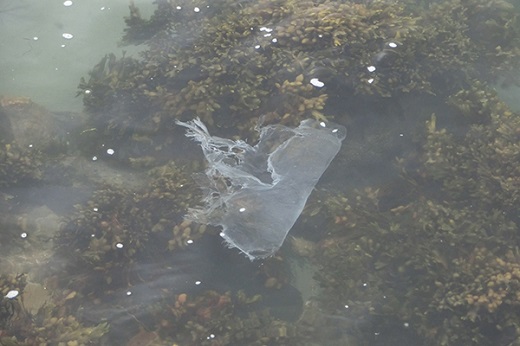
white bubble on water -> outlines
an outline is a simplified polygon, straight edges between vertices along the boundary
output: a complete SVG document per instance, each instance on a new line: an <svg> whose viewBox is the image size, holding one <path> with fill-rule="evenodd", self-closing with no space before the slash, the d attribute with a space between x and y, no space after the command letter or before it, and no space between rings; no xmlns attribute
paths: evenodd
<svg viewBox="0 0 520 346"><path fill-rule="evenodd" d="M19 295L19 291L17 290L10 290L5 296L5 298L11 299L15 298Z"/></svg>

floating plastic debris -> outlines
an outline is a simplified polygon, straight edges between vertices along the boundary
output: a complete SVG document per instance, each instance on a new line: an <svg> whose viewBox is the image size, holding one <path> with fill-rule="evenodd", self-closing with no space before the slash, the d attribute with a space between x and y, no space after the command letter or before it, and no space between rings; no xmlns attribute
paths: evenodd
<svg viewBox="0 0 520 346"><path fill-rule="evenodd" d="M195 176L205 192L205 207L201 209L190 209L188 218L194 221L222 227L221 235L226 241L229 247L236 247L247 255L251 260L268 257L278 250L302 211L311 192L321 176L338 152L346 133L345 127L336 124L319 122L312 120L305 120L295 129L280 125L271 125L261 128L259 142L253 147L245 142L211 136L203 123L198 118L189 122L177 122L177 124L188 128L186 135L199 142L208 164L205 174Z"/></svg>

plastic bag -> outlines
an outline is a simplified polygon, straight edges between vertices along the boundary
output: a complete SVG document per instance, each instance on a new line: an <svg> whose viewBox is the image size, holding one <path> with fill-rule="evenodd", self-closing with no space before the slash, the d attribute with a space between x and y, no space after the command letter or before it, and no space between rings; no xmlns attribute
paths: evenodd
<svg viewBox="0 0 520 346"><path fill-rule="evenodd" d="M198 118L192 121L176 123L188 128L187 136L199 142L208 164L205 174L197 177L198 182L205 191L205 207L200 209L190 209L188 218L194 221L222 227L221 235L229 246L238 248L248 256L251 260L268 257L278 250L302 211L309 196L319 179L338 152L346 135L346 129L341 125L310 120L303 120L298 127L293 129L282 125L271 125L261 128L259 142L253 147L245 142L211 136L203 123Z"/></svg>

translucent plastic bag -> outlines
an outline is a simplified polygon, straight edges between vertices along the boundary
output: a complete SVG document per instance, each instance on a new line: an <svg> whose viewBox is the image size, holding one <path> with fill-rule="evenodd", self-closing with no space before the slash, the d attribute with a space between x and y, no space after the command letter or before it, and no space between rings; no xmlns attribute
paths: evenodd
<svg viewBox="0 0 520 346"><path fill-rule="evenodd" d="M347 130L341 125L310 120L302 121L298 127L293 129L282 125L271 125L261 128L259 142L253 147L243 141L238 141L217 137L212 137L203 123L198 118L192 121L176 123L188 128L187 135L200 143L208 165L205 175L198 175L197 180L205 191L205 207L201 209L190 209L188 218L195 221L222 227L222 236L230 247L236 247L246 254L251 260L268 257L278 250L303 209L309 195L321 176L338 152Z"/></svg>

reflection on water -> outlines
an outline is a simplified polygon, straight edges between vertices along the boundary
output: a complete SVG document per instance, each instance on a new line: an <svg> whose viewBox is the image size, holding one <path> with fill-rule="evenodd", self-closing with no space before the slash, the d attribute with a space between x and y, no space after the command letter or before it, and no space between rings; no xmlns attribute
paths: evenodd
<svg viewBox="0 0 520 346"><path fill-rule="evenodd" d="M367 2L303 1L158 1L153 5L154 15L144 15L145 6L138 3L109 20L128 25L118 37L129 48L138 43L141 54L116 54L120 48L94 49L65 21L54 24L61 44L91 51L97 61L79 59L71 75L83 105L82 112L64 108L60 99L40 96L59 93L64 80L34 73L25 94L9 83L0 103L0 345L509 345L518 343L520 268L518 248L519 166L519 117L490 86L500 82L510 99L516 90L520 47L519 7L504 0ZM259 126L281 124L293 128L306 118L345 125L348 133L337 156L317 184L283 246L272 257L253 261L222 243L220 228L185 220L187 209L200 207L202 197L213 192L199 190L200 181L217 190L232 188L231 182L217 174L209 184L200 174L206 167L197 145L187 140L175 120L187 121L200 117L213 135L257 143ZM23 64L47 56L43 35L34 34L22 23L40 13L21 1L20 7L0 8L0 26L20 16L18 37L39 38L28 55L18 52ZM46 10L55 13L74 8L79 23L90 11L74 0ZM8 67L7 80L24 80L29 74ZM299 170L309 169L304 156L297 164ZM99 2L95 13L109 5ZM23 47L0 42L18 51Z"/></svg>

